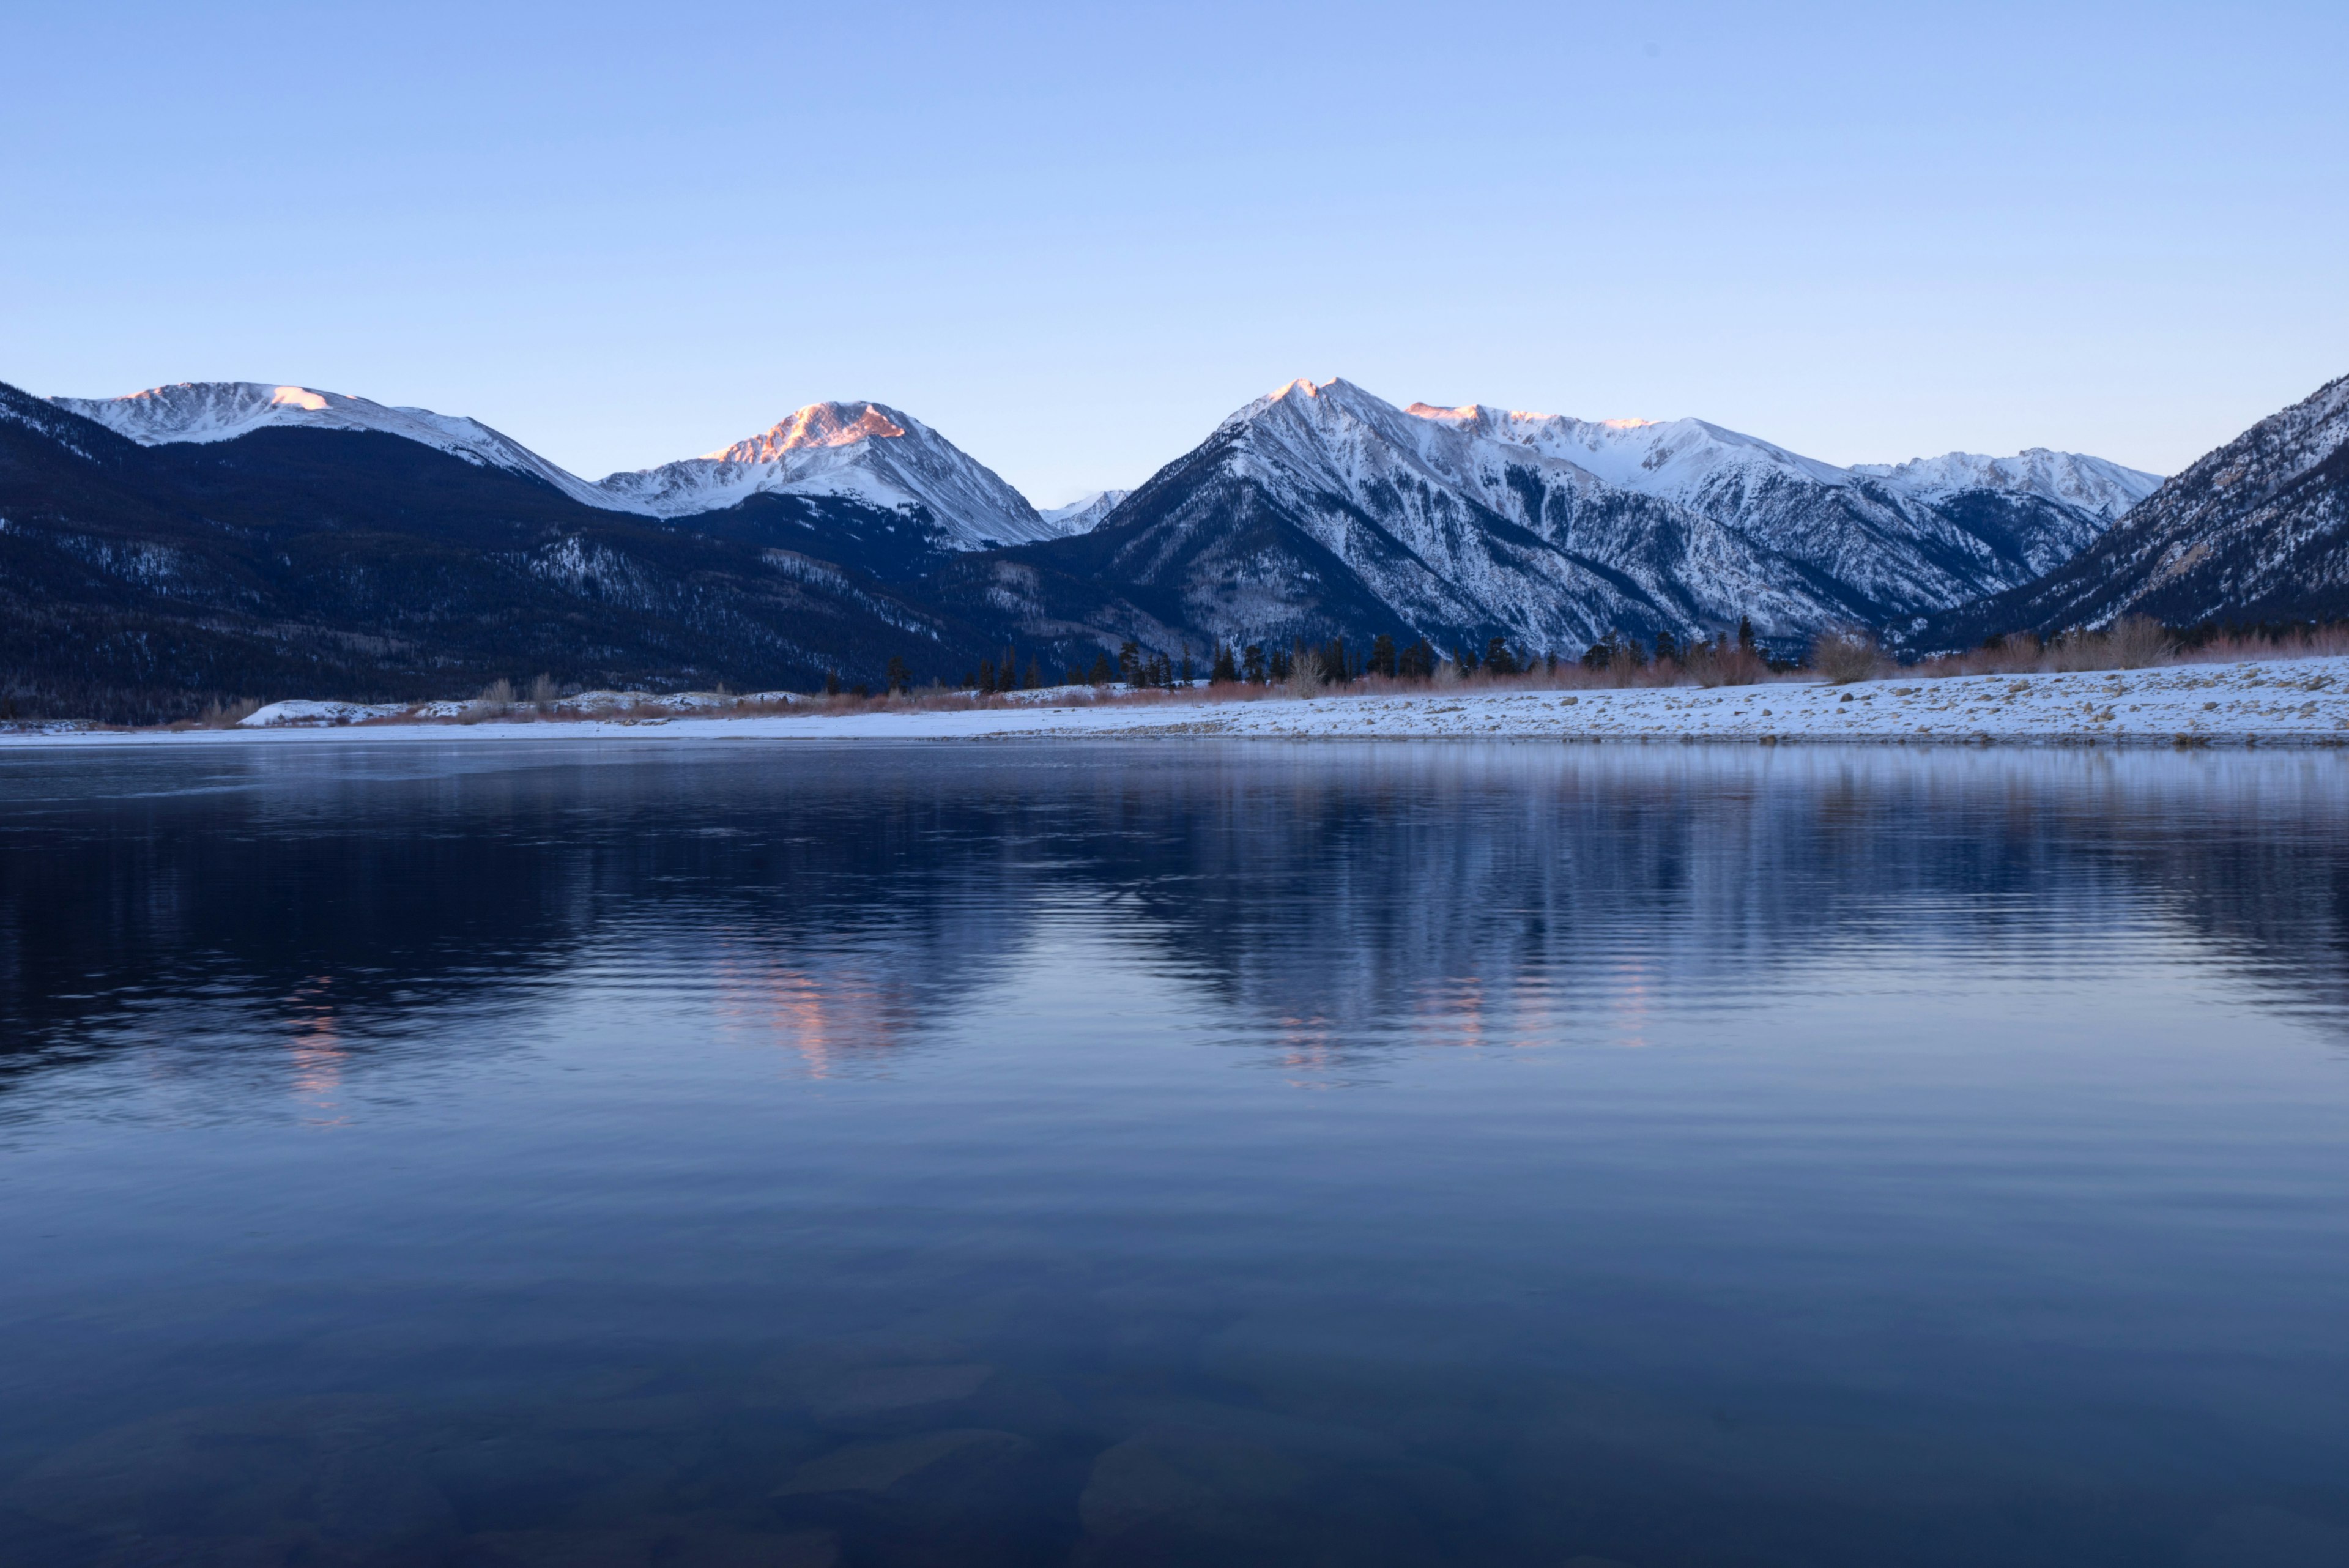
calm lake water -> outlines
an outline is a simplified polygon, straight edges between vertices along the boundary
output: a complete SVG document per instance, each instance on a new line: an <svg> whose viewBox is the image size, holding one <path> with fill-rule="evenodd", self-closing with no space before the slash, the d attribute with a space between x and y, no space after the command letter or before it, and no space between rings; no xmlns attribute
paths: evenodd
<svg viewBox="0 0 2349 1568"><path fill-rule="evenodd" d="M699 1568L998 1564L1939 1565L2243 1568L2349 1563L2349 764L2337 755L1195 744L502 746L461 743L10 753L0 786L0 1563Z"/></svg>

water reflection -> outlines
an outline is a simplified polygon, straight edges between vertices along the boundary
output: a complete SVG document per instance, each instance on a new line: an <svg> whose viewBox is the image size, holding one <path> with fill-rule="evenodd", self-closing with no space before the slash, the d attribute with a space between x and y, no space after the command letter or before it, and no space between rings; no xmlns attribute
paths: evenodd
<svg viewBox="0 0 2349 1568"><path fill-rule="evenodd" d="M2288 1563L2349 1561L2349 1193L2344 877L2349 785L2332 756L1325 746L514 749L454 745L15 757L0 791L0 1562L68 1564L1632 1563Z"/></svg>
<svg viewBox="0 0 2349 1568"><path fill-rule="evenodd" d="M1180 753L1132 767L1122 753L975 758L827 753L776 758L724 753L552 763L537 755L221 755L190 791L178 757L19 761L4 781L7 848L0 860L0 1002L15 1072L111 1043L250 1040L274 1016L319 1093L330 1089L349 1043L403 1032L419 1007L501 1006L535 986L708 986L732 1030L784 1043L816 1070L886 1056L1075 918L1116 947L1115 965L1157 967L1261 1023L1284 1060L1329 1064L1385 1044L1535 1044L1577 1030L1638 1045L1654 996L1743 995L1780 971L1882 941L1959 947L1991 963L2075 963L2117 936L2165 929L2281 1005L2338 1010L2349 961L2349 898L2333 842L2349 809L2349 785L2332 757L1784 752L1769 755L1518 748Z"/></svg>

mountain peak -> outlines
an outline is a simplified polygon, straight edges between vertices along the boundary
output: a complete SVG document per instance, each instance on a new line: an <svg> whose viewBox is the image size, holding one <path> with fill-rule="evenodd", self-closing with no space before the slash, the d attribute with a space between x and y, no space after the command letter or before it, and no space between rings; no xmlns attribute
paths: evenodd
<svg viewBox="0 0 2349 1568"><path fill-rule="evenodd" d="M869 401L843 402L824 401L803 406L763 433L703 455L712 460L734 462L761 463L780 461L785 453L816 448L842 447L874 439L905 438L910 421L896 411Z"/></svg>
<svg viewBox="0 0 2349 1568"><path fill-rule="evenodd" d="M1074 535L1091 531L1133 493L1126 489L1109 489L1092 493L1065 505L1040 510L1040 516L1059 534Z"/></svg>
<svg viewBox="0 0 2349 1568"><path fill-rule="evenodd" d="M634 472L616 473L598 483L606 505L667 518L729 509L758 494L836 497L885 512L926 511L936 528L936 542L949 549L977 549L1055 538L1059 533L1013 488L922 421L885 405L863 400L811 402L761 433L702 456Z"/></svg>

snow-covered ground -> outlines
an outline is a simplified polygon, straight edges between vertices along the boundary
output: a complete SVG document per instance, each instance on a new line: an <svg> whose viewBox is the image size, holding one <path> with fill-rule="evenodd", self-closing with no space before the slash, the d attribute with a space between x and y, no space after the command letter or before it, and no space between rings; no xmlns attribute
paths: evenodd
<svg viewBox="0 0 2349 1568"><path fill-rule="evenodd" d="M168 732L62 731L53 725L0 733L0 744L301 743L324 740L509 741L639 737L845 740L1206 737L1590 741L1742 741L1952 743L2349 744L2349 657L2044 675L1888 680L1840 687L1793 681L1745 687L1538 691L1451 686L1397 695L1329 694L1311 700L1097 703L1075 695L989 709L693 716L689 708L554 722L503 718L462 724L371 721L358 727L317 727L315 709L311 725Z"/></svg>

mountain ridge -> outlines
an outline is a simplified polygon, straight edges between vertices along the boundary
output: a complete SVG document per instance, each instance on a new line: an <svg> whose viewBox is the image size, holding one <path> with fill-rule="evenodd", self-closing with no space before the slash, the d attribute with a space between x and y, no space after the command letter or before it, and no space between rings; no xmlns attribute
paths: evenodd
<svg viewBox="0 0 2349 1568"><path fill-rule="evenodd" d="M1473 405L1392 405L1342 379L1290 381L1226 416L1199 447L1162 470L1075 542L1048 550L1125 596L1154 596L1158 613L1227 639L1327 635L1336 620L1382 616L1413 634L1480 642L1494 634L1570 654L1611 631L1683 638L1750 618L1766 633L1798 641L1824 625L1914 617L2027 580L2077 550L2106 526L2105 510L2063 495L2064 462L1982 459L1952 483L1946 460L1931 472L1942 493L1928 500L1899 479L1847 471L1704 421L1592 421ZM2155 479L2096 459L2078 459L2111 486L2149 488Z"/></svg>
<svg viewBox="0 0 2349 1568"><path fill-rule="evenodd" d="M2349 375L2258 422L2166 481L2091 547L2032 583L1927 621L1909 639L1920 649L1963 647L1988 636L2023 629L2044 636L2078 627L2102 627L2125 615L2147 615L2180 628L2219 621L2311 620L2349 618Z"/></svg>

